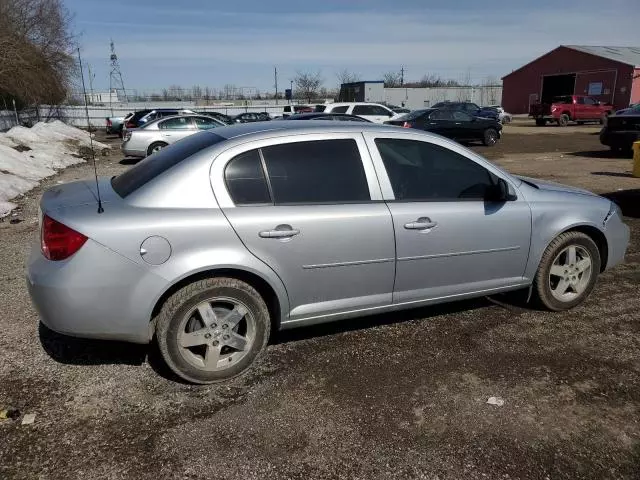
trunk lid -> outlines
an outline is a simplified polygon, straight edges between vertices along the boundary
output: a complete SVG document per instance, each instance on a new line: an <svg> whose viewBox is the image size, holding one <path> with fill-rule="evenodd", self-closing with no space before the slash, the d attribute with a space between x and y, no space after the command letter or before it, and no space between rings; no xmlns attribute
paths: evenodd
<svg viewBox="0 0 640 480"><path fill-rule="evenodd" d="M42 197L40 204L41 209L44 213L62 208L66 208L90 205L98 206L98 197L95 179L87 179L85 180L72 182L55 186L45 191ZM121 202L122 200L112 188L110 178L99 177L100 196L102 201L103 207L107 207L109 203L116 202Z"/></svg>

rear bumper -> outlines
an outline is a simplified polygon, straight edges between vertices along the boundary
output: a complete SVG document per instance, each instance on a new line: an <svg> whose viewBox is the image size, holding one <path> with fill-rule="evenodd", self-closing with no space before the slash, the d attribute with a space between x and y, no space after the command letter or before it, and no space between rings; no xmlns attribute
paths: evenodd
<svg viewBox="0 0 640 480"><path fill-rule="evenodd" d="M147 343L151 340L150 315L153 307L152 302L166 285L165 281L145 268L89 239L76 254L64 261L49 261L41 254L39 245L34 245L27 266L27 286L33 303L45 325L56 332L77 337L127 341L137 343Z"/></svg>
<svg viewBox="0 0 640 480"><path fill-rule="evenodd" d="M140 157L144 158L147 154L146 150L145 150L140 147L135 145L131 145L131 141L126 141L121 144L121 149L124 155L134 157Z"/></svg>
<svg viewBox="0 0 640 480"><path fill-rule="evenodd" d="M610 131L604 128L600 133L600 140L601 144L614 148L618 148L631 150L633 143L640 140L640 131Z"/></svg>

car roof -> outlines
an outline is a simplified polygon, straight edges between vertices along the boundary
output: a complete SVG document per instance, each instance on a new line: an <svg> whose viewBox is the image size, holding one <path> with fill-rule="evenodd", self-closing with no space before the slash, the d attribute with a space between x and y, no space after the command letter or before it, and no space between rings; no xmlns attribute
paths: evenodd
<svg viewBox="0 0 640 480"><path fill-rule="evenodd" d="M353 119L358 119L364 122L368 122L368 120L358 116L350 114L342 113L327 112L323 111L324 112L314 112L302 113L291 115L286 118L291 119L309 119L317 117L341 117Z"/></svg>
<svg viewBox="0 0 640 480"><path fill-rule="evenodd" d="M203 117L207 117L219 122L221 121L209 115L202 113L186 113L188 114L183 114L168 116L156 119L146 124L144 128L148 128L148 126L155 125L161 122L172 119L177 118L184 118ZM222 121L220 125L223 125Z"/></svg>
<svg viewBox="0 0 640 480"><path fill-rule="evenodd" d="M344 106L361 105L368 105L385 106L381 104L374 102L336 102L334 103L326 104L326 107Z"/></svg>

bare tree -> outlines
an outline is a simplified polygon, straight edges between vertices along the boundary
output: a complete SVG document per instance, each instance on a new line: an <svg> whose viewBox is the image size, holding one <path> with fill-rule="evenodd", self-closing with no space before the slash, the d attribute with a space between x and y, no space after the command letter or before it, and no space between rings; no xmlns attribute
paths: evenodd
<svg viewBox="0 0 640 480"><path fill-rule="evenodd" d="M296 97L305 99L310 103L313 98L317 96L319 88L320 88L324 80L321 75L320 70L314 73L310 72L304 72L298 71L294 79Z"/></svg>
<svg viewBox="0 0 640 480"><path fill-rule="evenodd" d="M338 88L344 83L351 83L360 81L361 79L360 75L356 73L351 72L346 68L339 71L336 75L338 79L339 83Z"/></svg>
<svg viewBox="0 0 640 480"><path fill-rule="evenodd" d="M0 0L0 96L9 96L24 104L45 103L58 103L66 97L69 86L76 71L76 65L73 55L74 42L71 32L71 16L60 0Z"/></svg>
<svg viewBox="0 0 640 480"><path fill-rule="evenodd" d="M191 90L191 94L194 100L196 100L196 101L201 99L203 95L202 88L198 85L194 85Z"/></svg>
<svg viewBox="0 0 640 480"><path fill-rule="evenodd" d="M166 88L162 90L162 98L164 101L168 101L170 98L170 94L169 92Z"/></svg>
<svg viewBox="0 0 640 480"><path fill-rule="evenodd" d="M401 73L390 71L383 74L384 87L389 88L400 87Z"/></svg>

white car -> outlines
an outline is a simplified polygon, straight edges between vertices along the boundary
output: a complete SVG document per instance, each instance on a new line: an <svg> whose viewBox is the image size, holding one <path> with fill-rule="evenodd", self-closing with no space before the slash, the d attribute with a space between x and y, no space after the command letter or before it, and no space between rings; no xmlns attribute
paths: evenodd
<svg viewBox="0 0 640 480"><path fill-rule="evenodd" d="M503 124L511 123L512 119L512 115L504 110L504 108L498 105L493 105L489 107L492 108L496 110L498 114L499 115L498 120Z"/></svg>
<svg viewBox="0 0 640 480"><path fill-rule="evenodd" d="M325 113L344 113L358 116L375 123L381 124L387 121L395 119L405 114L403 113L397 113L385 106L375 103L353 102L346 102L344 103L334 103L326 105L323 111Z"/></svg>

